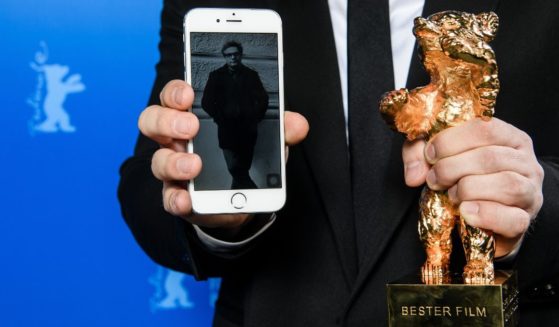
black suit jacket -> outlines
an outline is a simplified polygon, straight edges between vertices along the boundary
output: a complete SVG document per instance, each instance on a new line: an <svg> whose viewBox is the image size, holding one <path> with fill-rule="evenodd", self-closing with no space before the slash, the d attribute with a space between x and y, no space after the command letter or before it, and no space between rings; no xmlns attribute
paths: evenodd
<svg viewBox="0 0 559 327"><path fill-rule="evenodd" d="M327 0L284 0L267 3L256 1L191 1L167 0L163 10L160 48L161 56L150 103L157 103L160 90L169 80L182 77L182 17L189 8L199 6L271 7L279 12L283 19L285 66L285 86L288 109L300 112L308 119L311 127L308 137L301 145L292 148L287 166L287 202L273 226L248 248L233 255L221 256L207 251L195 237L190 226L182 220L165 213L161 204L161 184L152 175L150 169L151 156L158 146L143 136L139 137L134 156L122 164L119 194L123 215L139 244L154 261L173 269L190 273L200 279L210 276L223 276L214 322L218 326L374 326L387 324L385 284L417 269L425 258L417 233L418 201L419 190L404 186L401 154L402 137L389 130L381 120L376 103L380 94L372 94L370 139L376 140L372 162L378 163L377 174L370 182L374 187L371 196L371 223L356 228L351 190L350 166L335 48ZM450 1L426 0L424 15L447 9L476 12L494 10L500 17L500 32L493 44L500 69L501 90L497 103L496 116L531 134L539 160L545 171L543 207L532 225L512 266L519 272L521 325L555 325L559 320L558 306L559 280L559 148L559 112L556 98L559 93L559 42L559 1L490 0L468 0ZM414 54L408 80L409 87L427 84L428 79ZM384 61L388 65L385 76L370 76L372 83L388 79L388 90L392 89L391 58L370 58Z"/></svg>

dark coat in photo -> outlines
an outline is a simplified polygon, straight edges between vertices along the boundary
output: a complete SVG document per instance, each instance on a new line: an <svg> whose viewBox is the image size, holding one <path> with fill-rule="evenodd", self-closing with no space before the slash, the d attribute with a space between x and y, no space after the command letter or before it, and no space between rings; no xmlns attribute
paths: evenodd
<svg viewBox="0 0 559 327"><path fill-rule="evenodd" d="M220 149L231 149L254 148L257 136L257 125L263 118L268 107L268 94L264 88L257 72L240 63L240 67L233 72L225 65L210 73L202 98L202 107L214 120L218 126L218 137Z"/></svg>

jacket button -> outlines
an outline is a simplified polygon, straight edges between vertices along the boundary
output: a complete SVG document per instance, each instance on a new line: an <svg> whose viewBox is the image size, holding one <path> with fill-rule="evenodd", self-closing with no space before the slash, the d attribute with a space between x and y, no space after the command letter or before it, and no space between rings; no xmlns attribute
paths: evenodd
<svg viewBox="0 0 559 327"><path fill-rule="evenodd" d="M554 288L552 284L548 284L546 285L545 286L545 293L546 295L551 297L555 296L555 292Z"/></svg>

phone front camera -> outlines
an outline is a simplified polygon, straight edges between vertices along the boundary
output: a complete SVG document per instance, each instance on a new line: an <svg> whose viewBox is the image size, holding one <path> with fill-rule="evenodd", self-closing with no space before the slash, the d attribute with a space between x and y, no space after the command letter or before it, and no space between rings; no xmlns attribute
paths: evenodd
<svg viewBox="0 0 559 327"><path fill-rule="evenodd" d="M216 19L216 22L219 23L220 21L220 19Z"/></svg>
<svg viewBox="0 0 559 327"><path fill-rule="evenodd" d="M233 16L235 16L235 13L232 13Z"/></svg>

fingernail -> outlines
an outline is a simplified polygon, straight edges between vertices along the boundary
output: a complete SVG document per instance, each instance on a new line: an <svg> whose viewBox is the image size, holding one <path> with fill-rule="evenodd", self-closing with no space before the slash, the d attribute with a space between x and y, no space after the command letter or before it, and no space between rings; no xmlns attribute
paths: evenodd
<svg viewBox="0 0 559 327"><path fill-rule="evenodd" d="M169 202L170 208L172 212L176 212L177 205L176 202L177 196L177 192L173 192L170 197Z"/></svg>
<svg viewBox="0 0 559 327"><path fill-rule="evenodd" d="M414 162L406 163L405 164L405 173L406 179L410 178L413 179L418 175L419 171L420 162L418 161L412 161Z"/></svg>
<svg viewBox="0 0 559 327"><path fill-rule="evenodd" d="M177 160L176 166L177 164L177 169L181 172L186 174L190 172L191 168L191 164L189 159L185 158L180 158L182 159Z"/></svg>
<svg viewBox="0 0 559 327"><path fill-rule="evenodd" d="M188 119L182 118L184 119L178 118L174 120L174 127L175 131L179 134L189 134L190 130L190 122Z"/></svg>
<svg viewBox="0 0 559 327"><path fill-rule="evenodd" d="M476 226L477 225L479 209L479 205L477 203L473 202L463 202L460 206L460 212L462 216L465 220L468 225Z"/></svg>
<svg viewBox="0 0 559 327"><path fill-rule="evenodd" d="M477 203L473 202L464 202L461 206L461 210L464 214L477 215L479 211L479 206Z"/></svg>
<svg viewBox="0 0 559 327"><path fill-rule="evenodd" d="M428 173L426 177L426 179L427 183L431 186L433 186L437 184L437 177L435 172L434 169L431 169Z"/></svg>
<svg viewBox="0 0 559 327"><path fill-rule="evenodd" d="M425 152L425 156L427 161L432 162L436 159L436 151L434 145L433 146L430 142L426 147Z"/></svg>
<svg viewBox="0 0 559 327"><path fill-rule="evenodd" d="M176 104L181 105L183 104L184 99L183 88L181 87L177 87L173 90L173 94L172 96L174 97Z"/></svg>

